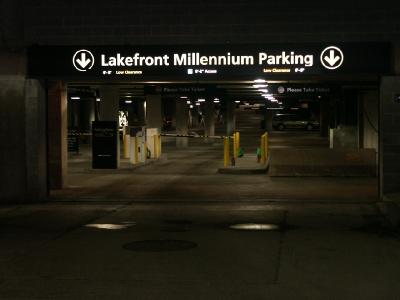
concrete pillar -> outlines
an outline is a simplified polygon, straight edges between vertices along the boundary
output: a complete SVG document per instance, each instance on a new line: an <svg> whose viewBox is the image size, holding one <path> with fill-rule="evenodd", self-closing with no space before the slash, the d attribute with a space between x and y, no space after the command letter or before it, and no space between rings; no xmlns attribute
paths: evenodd
<svg viewBox="0 0 400 300"><path fill-rule="evenodd" d="M68 127L77 128L78 128L79 124L79 102L77 101L68 101L68 109L67 107L68 113Z"/></svg>
<svg viewBox="0 0 400 300"><path fill-rule="evenodd" d="M186 99L178 99L180 98L176 99L176 133L182 135L188 135L189 107L187 103L186 104ZM188 145L188 138L182 137L177 137L176 140L176 146L179 147L187 147Z"/></svg>
<svg viewBox="0 0 400 300"><path fill-rule="evenodd" d="M361 128L362 130L360 134L362 142L360 146L363 148L376 149L374 150L378 151L378 146L379 142L378 138L379 126L379 91L365 91L360 94L361 114L361 120L362 124Z"/></svg>
<svg viewBox="0 0 400 300"><path fill-rule="evenodd" d="M25 114L24 91L24 86L25 80L23 76L0 76L0 118L1 122L0 131L0 138L1 142L0 151L0 198L1 202L5 202L22 201L26 193L25 186L26 171L25 162Z"/></svg>
<svg viewBox="0 0 400 300"><path fill-rule="evenodd" d="M26 163L26 180L27 188L26 199L30 201L44 201L47 197L47 142L46 137L47 133L46 126L46 98L44 86L40 81L33 79L28 79L25 83L25 120L26 124L25 129Z"/></svg>
<svg viewBox="0 0 400 300"><path fill-rule="evenodd" d="M191 116L191 122L192 120L191 127L194 129L199 129L200 125L199 118L199 113L197 107L197 106L190 110Z"/></svg>
<svg viewBox="0 0 400 300"><path fill-rule="evenodd" d="M43 86L38 80L26 80L24 76L18 75L2 75L0 70L0 141L0 188L0 203L27 202L33 202L46 200L47 194L47 170L46 147L46 99ZM0 62L3 61L0 54Z"/></svg>
<svg viewBox="0 0 400 300"><path fill-rule="evenodd" d="M161 95L147 95L146 98L146 124L148 128L157 128L161 131L163 123L162 114L162 100Z"/></svg>
<svg viewBox="0 0 400 300"><path fill-rule="evenodd" d="M92 100L77 100L80 101L79 120L80 126L79 126L82 131L85 131L90 132L92 127L92 123L95 119L95 99L90 99Z"/></svg>
<svg viewBox="0 0 400 300"><path fill-rule="evenodd" d="M226 132L227 136L232 136L236 128L236 112L235 114L236 108L236 103L231 99L227 99L226 104L226 112L225 116L226 126Z"/></svg>
<svg viewBox="0 0 400 300"><path fill-rule="evenodd" d="M207 99L205 103L204 113L205 133L206 136L214 136L215 134L215 118L214 114L215 110L215 105L212 99Z"/></svg>
<svg viewBox="0 0 400 300"><path fill-rule="evenodd" d="M117 133L119 128L119 88L114 86L100 86L100 96L101 100L100 109L100 121L117 121ZM120 154L120 140L118 137L117 142L117 151L116 153ZM120 161L120 155L117 155L117 167L119 167Z"/></svg>
<svg viewBox="0 0 400 300"><path fill-rule="evenodd" d="M392 77L385 77L381 78L380 105L379 144L380 178L380 196L383 197L395 193L400 193L400 119L400 103L395 100L400 94L400 76Z"/></svg>
<svg viewBox="0 0 400 300"><path fill-rule="evenodd" d="M392 43L392 70L394 74L400 75L400 42L396 42Z"/></svg>
<svg viewBox="0 0 400 300"><path fill-rule="evenodd" d="M129 127L130 126L134 126L132 125L137 124L137 119L135 120L136 115L135 113L136 103L135 103L133 104L132 104L127 107L128 116L127 118Z"/></svg>
<svg viewBox="0 0 400 300"><path fill-rule="evenodd" d="M273 130L272 124L274 112L271 110L266 110L265 117L265 131L270 132Z"/></svg>
<svg viewBox="0 0 400 300"><path fill-rule="evenodd" d="M61 189L66 186L67 166L67 91L65 83L60 81L55 82L50 82L48 86L48 109L47 107L48 115L48 151L49 189Z"/></svg>
<svg viewBox="0 0 400 300"><path fill-rule="evenodd" d="M332 139L333 141L333 148L340 148L359 149L359 125L358 118L359 120L358 97L358 91L353 90L349 90L343 92L341 99L337 102L339 106L339 118L337 121L337 126L331 131L333 135Z"/></svg>
<svg viewBox="0 0 400 300"><path fill-rule="evenodd" d="M100 109L100 121L119 121L119 88L114 86L103 86L101 87L100 88L100 96L101 100Z"/></svg>
<svg viewBox="0 0 400 300"><path fill-rule="evenodd" d="M323 137L328 137L329 133L329 124L330 118L329 113L330 105L329 98L321 98L320 101L320 136Z"/></svg>
<svg viewBox="0 0 400 300"><path fill-rule="evenodd" d="M141 100L137 100L137 114L139 125L143 126L146 125L146 106L145 108L146 103L145 100L139 99Z"/></svg>

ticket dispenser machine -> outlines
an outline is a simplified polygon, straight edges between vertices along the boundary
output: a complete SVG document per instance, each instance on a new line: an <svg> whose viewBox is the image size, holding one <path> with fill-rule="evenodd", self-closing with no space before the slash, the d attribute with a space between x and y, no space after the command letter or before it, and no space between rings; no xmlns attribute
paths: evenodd
<svg viewBox="0 0 400 300"><path fill-rule="evenodd" d="M159 138L160 133L158 128L147 128L146 131L146 137L148 153L149 158L158 158L160 153Z"/></svg>

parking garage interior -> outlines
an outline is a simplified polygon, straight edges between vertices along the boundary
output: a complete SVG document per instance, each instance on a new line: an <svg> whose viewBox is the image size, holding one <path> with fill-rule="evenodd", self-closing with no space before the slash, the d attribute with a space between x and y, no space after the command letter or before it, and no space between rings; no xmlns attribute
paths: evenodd
<svg viewBox="0 0 400 300"><path fill-rule="evenodd" d="M47 94L47 145L48 187L52 199L168 199L172 200L205 199L223 200L254 199L361 199L373 200L378 197L380 164L379 130L380 78L389 72L389 46L384 43L340 43L333 45L326 44L172 45L162 47L154 45L133 47L128 45L119 46L63 47L32 46L29 50L29 76L44 81ZM58 57L50 64L48 57Z"/></svg>
<svg viewBox="0 0 400 300"><path fill-rule="evenodd" d="M67 163L63 189L55 188L49 192L54 199L73 200L102 199L106 200L125 199L147 200L152 199L186 200L191 199L237 200L250 198L254 200L277 199L302 199L347 200L356 197L368 201L378 196L378 83L373 81L364 82L268 80L256 78L248 81L137 83L118 82L110 84L100 83L69 82L67 86ZM110 111L110 94L118 111L119 161L117 169L93 169L92 128L93 121L100 121ZM161 135L162 153L158 158L147 157L146 163L133 163L126 151L124 136L129 128L150 128L157 127ZM241 172L241 169L259 169L262 164L257 160L261 136L268 132L268 158L264 172ZM218 171L224 168L224 137L229 137L230 149L229 169L235 169L227 174ZM232 163L233 133L240 133L240 155Z"/></svg>

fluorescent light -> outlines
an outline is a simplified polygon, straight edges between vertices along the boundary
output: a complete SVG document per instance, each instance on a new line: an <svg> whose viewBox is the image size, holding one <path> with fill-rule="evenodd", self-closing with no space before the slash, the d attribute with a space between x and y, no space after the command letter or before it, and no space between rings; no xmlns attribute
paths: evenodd
<svg viewBox="0 0 400 300"><path fill-rule="evenodd" d="M257 79L252 82L257 83L264 83L267 81L263 79Z"/></svg>
<svg viewBox="0 0 400 300"><path fill-rule="evenodd" d="M74 96L69 99L75 100L79 100L81 98L78 96Z"/></svg>
<svg viewBox="0 0 400 300"><path fill-rule="evenodd" d="M201 104L198 102L196 102L195 105L198 106Z"/></svg>
<svg viewBox="0 0 400 300"><path fill-rule="evenodd" d="M219 100L219 98L214 98L214 100Z"/></svg>
<svg viewBox="0 0 400 300"><path fill-rule="evenodd" d="M96 98L96 101L99 102L102 100L100 98Z"/></svg>
<svg viewBox="0 0 400 300"><path fill-rule="evenodd" d="M191 101L186 101L187 104L191 104Z"/></svg>
<svg viewBox="0 0 400 300"><path fill-rule="evenodd" d="M263 88L269 86L266 84L254 84L253 87L256 88Z"/></svg>
<svg viewBox="0 0 400 300"><path fill-rule="evenodd" d="M132 98L134 96L128 95L124 96L127 98Z"/></svg>
<svg viewBox="0 0 400 300"><path fill-rule="evenodd" d="M185 96L180 96L180 99L187 99L189 97Z"/></svg>
<svg viewBox="0 0 400 300"><path fill-rule="evenodd" d="M132 103L132 100L125 100L125 103L129 104Z"/></svg>
<svg viewBox="0 0 400 300"><path fill-rule="evenodd" d="M205 99L198 99L198 102L205 102Z"/></svg>
<svg viewBox="0 0 400 300"><path fill-rule="evenodd" d="M191 105L190 104L190 108L193 108L195 106Z"/></svg>
<svg viewBox="0 0 400 300"><path fill-rule="evenodd" d="M260 230L271 231L278 230L280 229L279 225L273 224L267 224L249 223L244 223L242 224L237 224L229 226L229 228L237 230L256 230L254 231Z"/></svg>
<svg viewBox="0 0 400 300"><path fill-rule="evenodd" d="M214 103L219 103L221 101L217 100L214 100Z"/></svg>
<svg viewBox="0 0 400 300"><path fill-rule="evenodd" d="M100 229L109 230L118 230L125 229L133 225L135 225L135 223L130 223L132 224L86 224L85 227Z"/></svg>
<svg viewBox="0 0 400 300"><path fill-rule="evenodd" d="M240 103L240 100L235 100L235 103Z"/></svg>
<svg viewBox="0 0 400 300"><path fill-rule="evenodd" d="M264 93L268 93L269 92L268 89L259 89L257 90Z"/></svg>

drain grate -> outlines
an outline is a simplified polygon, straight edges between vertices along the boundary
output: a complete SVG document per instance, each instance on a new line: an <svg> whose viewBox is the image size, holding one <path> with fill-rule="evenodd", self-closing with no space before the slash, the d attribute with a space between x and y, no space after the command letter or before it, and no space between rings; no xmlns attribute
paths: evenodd
<svg viewBox="0 0 400 300"><path fill-rule="evenodd" d="M123 245L124 249L132 251L147 252L157 252L178 251L189 250L198 247L196 243L190 241L180 240L173 240L167 239L165 240L150 240L136 241Z"/></svg>

